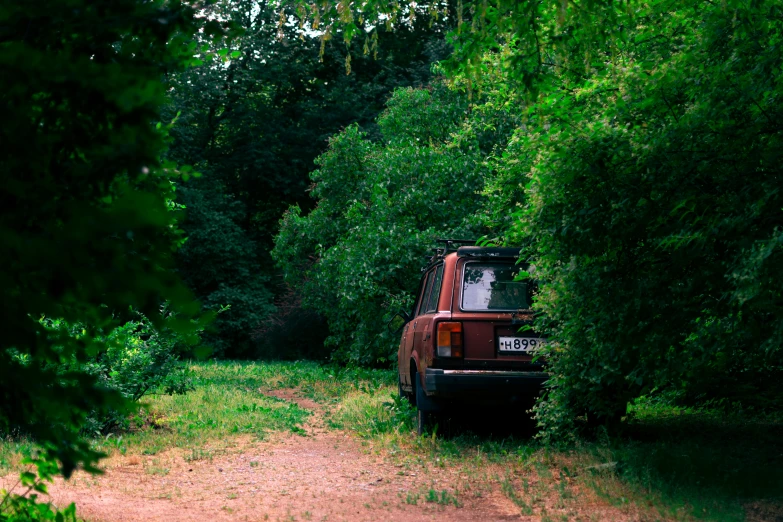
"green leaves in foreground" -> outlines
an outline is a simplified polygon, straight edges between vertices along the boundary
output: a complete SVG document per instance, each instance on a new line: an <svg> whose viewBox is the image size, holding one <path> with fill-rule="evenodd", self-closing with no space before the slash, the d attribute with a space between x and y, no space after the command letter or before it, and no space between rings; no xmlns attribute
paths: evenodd
<svg viewBox="0 0 783 522"><path fill-rule="evenodd" d="M177 331L186 336L194 334L187 319L199 309L172 269L171 255L179 242L176 211L172 210L174 168L162 168L158 160L165 146L165 130L156 128L165 91L161 76L182 66L193 49L188 40L196 28L192 10L177 2L126 0L109 2L31 0L27 2L3 2L0 14L0 99L4 108L0 139L0 171L4 175L0 191L0 312L5 322L0 348L0 436L29 436L41 446L40 462L57 467L66 478L79 466L91 471L100 456L79 435L87 418L95 412L122 411L127 401L120 392L107 388L81 365L107 351L106 337L139 310L158 329L165 324L160 308L165 300L181 317ZM50 330L40 319L44 317L82 327ZM52 477L49 468L41 477Z"/></svg>

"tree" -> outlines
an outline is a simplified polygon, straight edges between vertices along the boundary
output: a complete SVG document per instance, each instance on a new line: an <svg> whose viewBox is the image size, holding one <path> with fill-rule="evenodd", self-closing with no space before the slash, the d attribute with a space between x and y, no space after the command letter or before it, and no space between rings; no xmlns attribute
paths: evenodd
<svg viewBox="0 0 783 522"><path fill-rule="evenodd" d="M526 2L494 2L467 1L458 5L456 29L448 35L456 50L444 67L453 82L483 93L492 107L504 107L520 124L507 148L493 160L498 172L484 192L500 201L490 218L506 241L523 245L543 284L537 326L554 341L547 355L554 378L537 414L550 433L573 426L573 418L611 422L624 414L628 400L663 388L700 403L716 399L781 406L774 384L781 377L781 285L773 275L781 269L780 128L781 17L778 2L605 2L593 0ZM300 18L318 22L326 35L341 30L349 41L383 21L403 28L411 16L437 16L445 4L433 1L407 5L376 0L351 3L327 2L309 11L298 1Z"/></svg>
<svg viewBox="0 0 783 522"><path fill-rule="evenodd" d="M191 35L196 29L193 10L177 2L121 0L103 4L81 0L58 1L34 0L25 3L3 2L0 11L0 99L5 110L0 135L0 171L4 172L0 201L4 209L0 221L0 309L5 325L0 347L0 433L30 434L42 448L37 470L46 479L58 469L66 478L79 466L92 471L100 454L91 449L79 432L87 416L97 411L122 410L126 404L121 394L107 389L80 363L62 372L63 363L82 362L106 350L107 336L140 311L158 327L167 326L181 333L191 330L190 316L198 312L198 305L173 271L173 253L180 240L176 211L172 210L173 182L179 174L172 165L159 163L166 142L159 115L165 94L161 74L181 69L192 54ZM41 316L83 328L48 328ZM180 315L164 320L160 306L165 300ZM219 32L220 25L210 22L203 27L207 36Z"/></svg>
<svg viewBox="0 0 783 522"><path fill-rule="evenodd" d="M218 181L202 178L179 188L178 193L187 210L188 239L177 254L177 268L187 286L198 295L205 309L221 310L205 339L215 356L246 356L254 354L251 335L274 309L268 257L261 255L257 244L242 226L248 213L244 204L225 192Z"/></svg>
<svg viewBox="0 0 783 522"><path fill-rule="evenodd" d="M783 54L777 48L783 28L776 3L736 4L726 7L688 3L655 5L639 13L616 57L578 83L564 74L561 82L576 87L572 95L550 93L539 102L525 132L519 132L513 152L536 150L523 167L530 175L527 213L510 232L536 246L531 252L548 286L538 305L551 335L561 342L549 355L555 378L543 419L552 425L570 417L555 415L553 409L610 420L623 415L629 400L656 390L667 389L692 402L714 400L780 407L779 379L782 373L781 284L773 275L783 268L780 150L780 76Z"/></svg>
<svg viewBox="0 0 783 522"><path fill-rule="evenodd" d="M328 151L318 158L319 169L312 173L315 208L304 216L296 205L284 215L273 253L290 285L301 289L305 304L326 316L331 336L326 340L335 361L363 365L388 365L400 339L383 329L383 319L403 308L410 308L424 256L438 237L453 235L461 237L482 235L483 198L477 197L489 173L477 140L454 140L466 118L467 97L438 83L429 89L398 89L394 93L378 122L384 141L374 142L354 124L332 139Z"/></svg>
<svg viewBox="0 0 783 522"><path fill-rule="evenodd" d="M377 58L355 57L351 75L345 75L346 52L339 42L328 42L319 58L320 41L293 24L281 24L277 3L227 0L211 6L212 15L234 20L245 32L226 49L206 48L223 59L206 59L202 65L174 76L170 116L181 113L172 133L171 159L194 164L205 177L179 192L189 212L183 227L191 239L178 254L178 267L189 286L207 306L230 305L216 320L217 331L209 338L219 356L252 357L258 352L253 337L267 320L274 295L283 292L269 254L282 212L293 203L306 210L313 204L307 194L313 160L327 148L327 138L355 121L375 139L379 137L374 121L394 87L426 84L431 75L430 64L446 54L442 27L419 24L402 34L381 34Z"/></svg>

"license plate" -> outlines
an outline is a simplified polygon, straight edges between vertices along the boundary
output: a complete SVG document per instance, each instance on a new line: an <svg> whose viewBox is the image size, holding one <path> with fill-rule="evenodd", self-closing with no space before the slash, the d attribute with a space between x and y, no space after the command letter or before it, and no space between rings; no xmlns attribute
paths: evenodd
<svg viewBox="0 0 783 522"><path fill-rule="evenodd" d="M546 339L535 338L513 337L507 337L501 336L498 341L499 351L501 353L528 353L533 352L542 347L546 343Z"/></svg>

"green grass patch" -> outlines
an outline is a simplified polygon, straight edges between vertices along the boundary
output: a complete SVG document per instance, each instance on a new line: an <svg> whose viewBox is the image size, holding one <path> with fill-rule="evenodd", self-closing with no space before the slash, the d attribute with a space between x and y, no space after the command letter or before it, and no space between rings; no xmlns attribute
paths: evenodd
<svg viewBox="0 0 783 522"><path fill-rule="evenodd" d="M4 475L19 468L22 458L30 455L34 451L35 445L28 439L23 437L21 438L6 437L0 439L0 475Z"/></svg>
<svg viewBox="0 0 783 522"><path fill-rule="evenodd" d="M374 394L385 388L396 385L394 372L374 369L344 368L323 365L308 361L282 362L253 362L215 361L192 365L201 382L207 381L216 385L232 386L251 391L262 389L278 389L295 388L304 396L322 403L334 403L349 394L359 392Z"/></svg>
<svg viewBox="0 0 783 522"><path fill-rule="evenodd" d="M167 448L177 447L187 450L186 458L197 460L209 458L220 449L212 447L225 443L233 435L250 435L261 440L268 432L279 431L302 433L301 425L311 413L292 402L262 394L265 377L279 375L264 365L252 365L248 363L206 362L191 365L195 386L194 390L182 395L154 395L144 399L142 413L134 420L134 429L120 435L112 435L96 441L96 446L105 451L129 451L150 455L156 454Z"/></svg>
<svg viewBox="0 0 783 522"><path fill-rule="evenodd" d="M109 454L139 454L153 456L171 448L182 448L188 461L210 459L232 445L232 435L249 435L259 439L271 432L285 431L305 435L302 425L311 413L292 402L263 394L267 391L281 389L297 389L299 394L326 405L335 405L344 398L355 394L376 395L381 390L390 391L394 376L392 372L382 370L337 368L306 361L288 362L268 362L210 361L190 363L195 390L175 396L152 394L144 398L138 413L130 417L131 430L94 437L94 447ZM24 439L0 439L0 472L7 473L17 469L22 458L34 450L34 444Z"/></svg>
<svg viewBox="0 0 783 522"><path fill-rule="evenodd" d="M783 420L782 416L739 411L729 414L723 409L692 410L663 401L634 404L626 433L620 437L582 443L570 448L547 448L538 443L529 425L516 429L504 429L497 416L525 415L520 411L515 413L503 412L482 417L483 411L463 412L459 421L441 419L443 423L427 436L417 437L413 432L415 409L390 397L397 392L392 387L364 388L359 386L333 396L340 398L329 423L334 427L351 431L383 448L399 464L404 466L455 467L466 469L478 480L477 471L497 463L525 478L512 480L496 477L502 492L519 507L522 514L530 515L547 502L563 507L578 503L569 484L580 484L610 505L629 511L631 518L641 513L652 519L739 521L747 519L749 505L760 504L767 507L764 515L783 518ZM420 500L435 502L434 492L429 491ZM421 498L409 493L405 503L414 503Z"/></svg>
<svg viewBox="0 0 783 522"><path fill-rule="evenodd" d="M778 517L783 518L783 419L766 414L729 413L722 410L691 410L663 405L658 409L648 406L632 420L626 436L591 448L597 458L616 464L608 470L625 484L629 493L656 505L665 516L709 520L741 521L746 519L746 505L756 502L768 503L777 506ZM594 484L597 491L606 493L598 479Z"/></svg>
<svg viewBox="0 0 783 522"><path fill-rule="evenodd" d="M643 401L633 405L627 431L622 437L582 443L570 448L546 448L536 441L530 423L509 427L509 421L525 416L521 410L495 413L466 408L455 417L444 416L437 428L424 437L414 435L415 409L397 396L395 371L338 369L309 362L224 362L192 363L196 390L177 396L152 395L146 399L144 408L131 420L132 430L95 439L96 447L115 454L131 453L153 456L144 473L163 476L169 471L162 459L158 464L155 456L171 448L182 448L185 461L209 460L227 450L236 434L261 438L273 431L301 432L310 413L292 402L263 394L271 390L290 389L323 405L326 425L362 436L373 451L383 453L400 467L400 475L410 470L438 467L458 470L463 479L457 490L431 489L401 495L403 504L461 505L456 496L482 497L495 487L515 504L522 514L544 516L544 509L560 509L560 516L578 507L585 494L627 512L629 518L734 521L746 520L749 505L759 506L763 513L759 520L783 516L783 419L777 416L676 407L665 401ZM0 471L7 474L33 447L30 440L0 440Z"/></svg>
<svg viewBox="0 0 783 522"><path fill-rule="evenodd" d="M414 425L415 410L408 401L398 396L396 387L382 386L373 391L353 391L343 396L335 413L329 416L328 423L333 428L350 430L366 438L386 434L409 435Z"/></svg>
<svg viewBox="0 0 783 522"><path fill-rule="evenodd" d="M462 507L458 500L456 496L447 490L438 491L434 489L429 489L425 498L425 501L429 503L433 503L441 505L450 505L452 504L456 507Z"/></svg>

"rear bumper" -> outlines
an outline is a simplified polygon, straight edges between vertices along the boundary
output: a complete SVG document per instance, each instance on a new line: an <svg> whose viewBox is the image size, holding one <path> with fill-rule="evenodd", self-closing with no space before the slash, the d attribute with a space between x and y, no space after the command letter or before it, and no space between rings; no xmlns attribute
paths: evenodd
<svg viewBox="0 0 783 522"><path fill-rule="evenodd" d="M479 399L484 398L493 398L499 401L506 399L513 400L517 398L534 396L540 390L541 386L549 377L548 373L540 371L495 371L473 370L449 370L426 368L424 378L424 388L427 396L434 397Z"/></svg>

